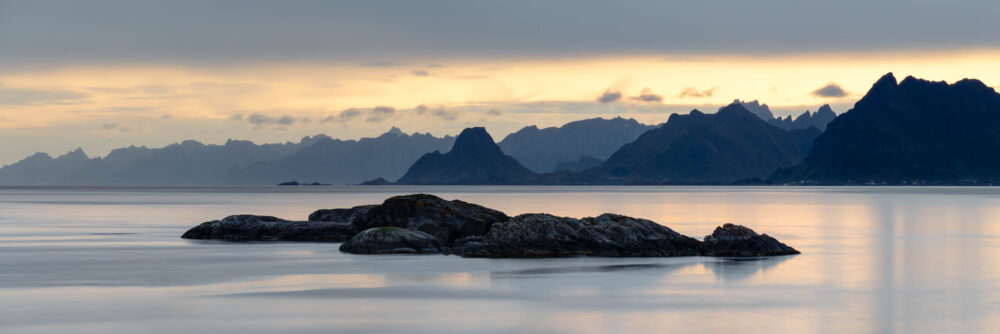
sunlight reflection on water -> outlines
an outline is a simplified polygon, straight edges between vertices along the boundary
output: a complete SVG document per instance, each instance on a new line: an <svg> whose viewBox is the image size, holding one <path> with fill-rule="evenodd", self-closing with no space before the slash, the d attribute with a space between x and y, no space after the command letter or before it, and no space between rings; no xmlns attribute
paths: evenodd
<svg viewBox="0 0 1000 334"><path fill-rule="evenodd" d="M75 333L140 332L156 333L391 332L459 333L478 332L583 333L635 332L748 333L799 332L991 332L1000 322L1000 190L992 188L568 187L359 187L263 188L0 188L0 333ZM742 224L771 235L804 252L798 256L750 259L662 258L467 259L451 256L361 256L338 253L336 243L234 243L181 240L179 235L195 224L237 213L265 214L299 220L315 209L374 203L394 194L427 192L489 206L510 213L543 212L576 217L612 212L651 219L698 239L725 221Z"/></svg>

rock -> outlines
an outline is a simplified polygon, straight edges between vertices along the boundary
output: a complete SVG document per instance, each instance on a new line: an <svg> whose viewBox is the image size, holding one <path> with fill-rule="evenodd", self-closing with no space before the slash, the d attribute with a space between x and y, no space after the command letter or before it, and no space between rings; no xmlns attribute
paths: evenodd
<svg viewBox="0 0 1000 334"><path fill-rule="evenodd" d="M623 257L674 256L692 256L699 255L700 243L695 239L684 236L666 227L651 221L612 214L604 214L600 216L580 219L553 216L548 214L524 214L494 225L485 236L462 239L455 253L468 257L508 257L519 258L536 257L595 256Z"/></svg>
<svg viewBox="0 0 1000 334"><path fill-rule="evenodd" d="M341 222L350 223L357 217L365 215L370 209L378 205L363 205L361 206L357 206L347 209L342 208L334 209L322 209L315 211L308 216L308 221L337 222Z"/></svg>
<svg viewBox="0 0 1000 334"><path fill-rule="evenodd" d="M299 186L300 184L299 182L295 181L285 181L287 182L282 182L277 185L279 186Z"/></svg>
<svg viewBox="0 0 1000 334"><path fill-rule="evenodd" d="M426 194L415 194L389 198L379 205L370 209L364 216L360 216L353 221L355 230L360 231L375 227L392 226L425 232L449 243L459 238L485 235L492 224L510 219L507 215L499 211L457 200L447 201L435 196Z"/></svg>
<svg viewBox="0 0 1000 334"><path fill-rule="evenodd" d="M717 227L711 235L705 237L702 247L702 254L708 256L724 256L728 257L747 256L769 256L799 254L798 251L780 242L766 234L760 235L755 232L751 229L746 227L727 223L720 227Z"/></svg>
<svg viewBox="0 0 1000 334"><path fill-rule="evenodd" d="M446 252L447 247L445 242L427 233L389 226L391 227L377 227L364 230L340 246L340 251L357 254L429 254Z"/></svg>
<svg viewBox="0 0 1000 334"><path fill-rule="evenodd" d="M185 232L181 237L187 239L218 239L230 241L309 241L342 242L351 238L356 233L349 222L314 222L290 221L270 216L240 215L233 215L223 219L203 223Z"/></svg>

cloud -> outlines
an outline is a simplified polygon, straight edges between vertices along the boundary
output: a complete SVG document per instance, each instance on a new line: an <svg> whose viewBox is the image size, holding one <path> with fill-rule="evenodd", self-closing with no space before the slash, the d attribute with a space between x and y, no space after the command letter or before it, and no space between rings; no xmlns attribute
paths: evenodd
<svg viewBox="0 0 1000 334"><path fill-rule="evenodd" d="M395 114L396 111L395 108L388 106L377 106L370 111L368 116L365 121L374 123L378 123L383 121L387 118Z"/></svg>
<svg viewBox="0 0 1000 334"><path fill-rule="evenodd" d="M825 98L839 98L847 96L847 92L843 90L840 86L834 83L831 83L816 90L811 93L813 96Z"/></svg>
<svg viewBox="0 0 1000 334"><path fill-rule="evenodd" d="M415 76L423 77L425 76L429 76L430 74L428 71L420 69L416 69L411 71L411 74Z"/></svg>
<svg viewBox="0 0 1000 334"><path fill-rule="evenodd" d="M172 115L168 114L164 114L159 118L164 119L172 119L173 117Z"/></svg>
<svg viewBox="0 0 1000 334"><path fill-rule="evenodd" d="M444 67L443 65L435 63L431 63L433 64L429 64L425 67L432 68L440 68Z"/></svg>
<svg viewBox="0 0 1000 334"><path fill-rule="evenodd" d="M601 104L605 104L613 102L619 100L622 96L621 92L615 91L607 90L597 99Z"/></svg>
<svg viewBox="0 0 1000 334"><path fill-rule="evenodd" d="M227 119L237 121L242 121L243 119L243 115L241 114L235 114L233 115L232 115Z"/></svg>
<svg viewBox="0 0 1000 334"><path fill-rule="evenodd" d="M717 87L712 88L704 90L698 90L694 87L686 87L678 96L678 98L685 98L689 97L693 98L712 97Z"/></svg>
<svg viewBox="0 0 1000 334"><path fill-rule="evenodd" d="M639 96L633 97L630 99L643 102L655 102L657 103L662 102L662 96L652 93L649 88L644 88Z"/></svg>
<svg viewBox="0 0 1000 334"><path fill-rule="evenodd" d="M119 124L117 123L103 123L100 127L100 129L105 130L111 130L115 129L119 127Z"/></svg>
<svg viewBox="0 0 1000 334"><path fill-rule="evenodd" d="M269 124L289 125L293 124L296 120L293 116L289 115L283 115L279 117L274 117L259 113L253 113L246 117L246 120L252 124L259 126Z"/></svg>
<svg viewBox="0 0 1000 334"><path fill-rule="evenodd" d="M404 64L392 61L382 60L376 60L372 61L369 61L358 64L363 67L396 67L403 66Z"/></svg>
<svg viewBox="0 0 1000 334"><path fill-rule="evenodd" d="M290 125L294 123L296 119L289 115L284 115L276 119L276 123L283 125Z"/></svg>
<svg viewBox="0 0 1000 334"><path fill-rule="evenodd" d="M423 115L427 114L431 116L437 117L443 120L453 120L457 119L459 115L458 112L444 109L443 107L433 108L428 107L425 105L419 105L414 109L418 115Z"/></svg>
<svg viewBox="0 0 1000 334"><path fill-rule="evenodd" d="M498 109L491 109L485 112L489 116L502 116L502 111Z"/></svg>
<svg viewBox="0 0 1000 334"><path fill-rule="evenodd" d="M33 105L56 104L64 104L87 99L90 95L71 91L61 90L26 89L22 88L8 88L0 84L0 105Z"/></svg>

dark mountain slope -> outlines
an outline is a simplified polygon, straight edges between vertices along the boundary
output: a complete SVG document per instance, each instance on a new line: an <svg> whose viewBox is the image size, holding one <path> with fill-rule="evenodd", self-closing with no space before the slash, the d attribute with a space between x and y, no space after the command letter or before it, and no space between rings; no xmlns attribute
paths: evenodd
<svg viewBox="0 0 1000 334"><path fill-rule="evenodd" d="M659 184L688 183L730 183L742 179L766 177L776 169L795 165L806 155L813 140L820 132L814 128L786 131L770 125L738 104L733 104L721 109L716 114L705 114L696 110L687 115L672 115L665 125L647 132L632 143L625 145L601 165L578 174L564 174L552 176L557 183Z"/></svg>
<svg viewBox="0 0 1000 334"><path fill-rule="evenodd" d="M801 165L775 173L773 178L780 181L833 184L868 183L960 183L993 182L1000 180L1000 127L1000 94L977 80L965 79L950 85L945 82L934 82L908 77L898 83L891 73L879 79L865 96L849 111L841 115L829 124L827 131L817 139L811 152Z"/></svg>
<svg viewBox="0 0 1000 334"><path fill-rule="evenodd" d="M479 127L465 129L455 140L453 148L447 153L443 154L438 151L424 155L411 166L404 176L399 179L395 184L526 184L536 182L538 175L520 164L513 158L504 154L484 128Z"/></svg>

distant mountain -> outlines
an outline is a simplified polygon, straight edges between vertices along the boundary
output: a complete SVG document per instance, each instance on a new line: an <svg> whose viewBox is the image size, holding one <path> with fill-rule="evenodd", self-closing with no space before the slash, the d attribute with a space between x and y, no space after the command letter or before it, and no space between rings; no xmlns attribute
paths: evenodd
<svg viewBox="0 0 1000 334"><path fill-rule="evenodd" d="M328 184L353 184L383 176L398 177L422 154L449 147L454 141L454 137L437 138L428 134L407 135L395 128L376 138L364 138L360 140L337 140L324 135L305 137L298 143L270 144L258 145L248 141L230 140L223 145L207 145L190 140L160 148L130 147L113 150L106 157L90 158L80 149L54 159L44 153L38 153L16 163L0 168L0 184L9 185L114 185L125 186L248 185L272 185L291 180L309 183L316 182Z"/></svg>
<svg viewBox="0 0 1000 334"><path fill-rule="evenodd" d="M812 142L820 133L816 128L787 131L768 124L739 104L732 104L721 109L716 114L705 114L695 109L688 115L673 114L665 125L647 132L632 143L625 145L600 166L578 173L563 173L550 176L554 183L656 184L703 183L731 183L740 179L764 178L776 169L797 164L807 153Z"/></svg>
<svg viewBox="0 0 1000 334"><path fill-rule="evenodd" d="M743 101L738 99L734 100L732 104L740 104L751 113L755 115L759 118L763 120L768 121L775 118L772 112L767 104L763 104L756 100L750 101Z"/></svg>
<svg viewBox="0 0 1000 334"><path fill-rule="evenodd" d="M742 105L749 111L770 124L786 130L799 129L805 129L811 126L816 128L821 131L824 131L828 123L833 120L837 116L828 104L822 106L814 113L807 110L794 119L790 115L783 118L775 117L767 104L762 104L756 100L750 101L744 101L736 99L733 103Z"/></svg>
<svg viewBox="0 0 1000 334"><path fill-rule="evenodd" d="M878 80L854 108L841 115L828 125L827 131L817 138L811 152L800 165L774 173L773 179L781 181L833 184L886 183L955 183L1000 182L1000 114L1000 94L977 80L965 79L950 85L945 82L934 82L908 77L898 83L890 72Z"/></svg>
<svg viewBox="0 0 1000 334"><path fill-rule="evenodd" d="M305 137L298 143L271 144L257 145L247 141L230 140L224 145L207 145L190 140L157 149L133 146L114 150L105 157L90 158L80 149L54 159L43 153L38 153L19 162L0 168L0 184L15 185L214 185L223 184L229 172L255 161L274 159L287 155L326 137L320 135L313 137Z"/></svg>
<svg viewBox="0 0 1000 334"><path fill-rule="evenodd" d="M776 118L768 120L768 123L787 130L796 129L804 129L810 127L815 127L821 131L825 131L827 124L837 117L837 116L828 104L820 107L816 112L812 113L807 110L793 120L790 114L785 118Z"/></svg>
<svg viewBox="0 0 1000 334"><path fill-rule="evenodd" d="M480 184L527 184L536 182L538 175L525 167L512 157L506 155L484 128L480 127L464 129L456 139L450 152L443 154L437 151L425 155L418 159L395 184L465 184L469 185Z"/></svg>
<svg viewBox="0 0 1000 334"><path fill-rule="evenodd" d="M356 184L381 177L389 179L396 179L403 175L414 162L424 154L445 149L453 145L455 137L447 136L441 138L426 134L415 133L411 135L405 134L396 127L391 130L375 138L363 138L359 140L342 140L326 138L285 157L276 160L256 162L231 173L227 181L232 184L273 184L287 180L295 180L333 184Z"/></svg>
<svg viewBox="0 0 1000 334"><path fill-rule="evenodd" d="M646 131L656 127L643 124L633 119L625 119L618 117L611 119L595 118L571 122L559 127L551 127L540 129L535 126L529 126L507 136L498 144L503 151L516 159L526 167L536 172L543 173L553 171L561 164L571 165L585 157L605 159L622 146L633 141Z"/></svg>

